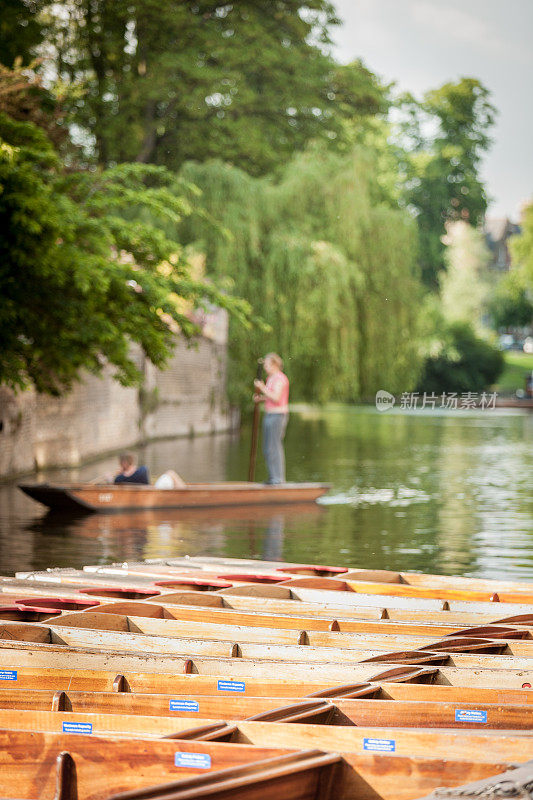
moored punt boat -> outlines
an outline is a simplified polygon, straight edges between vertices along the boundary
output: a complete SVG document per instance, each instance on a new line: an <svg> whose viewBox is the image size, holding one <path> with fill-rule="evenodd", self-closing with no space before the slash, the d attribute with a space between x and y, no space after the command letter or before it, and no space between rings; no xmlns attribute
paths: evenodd
<svg viewBox="0 0 533 800"><path fill-rule="evenodd" d="M443 600L478 601L483 602L519 603L533 603L533 591L514 591L502 589L498 591L464 588L458 588L418 586L349 580L348 574L342 576L342 580L327 578L299 578L293 579L283 585L290 587L295 586L325 589L335 591L345 591L363 594L373 594L394 597L429 598Z"/></svg>
<svg viewBox="0 0 533 800"><path fill-rule="evenodd" d="M206 564L191 559L176 566L164 564L124 563L117 565L86 567L82 570L65 570L52 573L18 573L19 578L29 574L50 580L54 574L60 580L86 580L91 576L96 579L108 575L114 579L132 577L136 580L143 579L158 585L168 585L173 578L179 581L187 577L221 580L242 583L283 583L290 582L289 586L303 586L341 591L358 592L362 594L380 594L384 596L427 597L439 599L478 600L488 602L530 602L533 595L531 584L522 582L500 581L460 578L452 582L446 576L392 573L385 571L355 570L349 571L347 567L319 566L315 565L278 567L274 569L261 568L251 562L241 567L214 569L210 562Z"/></svg>
<svg viewBox="0 0 533 800"><path fill-rule="evenodd" d="M408 657L401 661L374 660L339 664L330 661L301 663L288 661L282 662L275 660L248 660L236 657L182 656L178 654L168 654L103 650L93 647L74 647L63 644L30 643L13 640L0 642L0 669L15 669L21 666L48 668L58 667L68 662L73 670L115 670L118 674L127 671L175 674L179 672L214 676L219 680L236 680L238 686L250 678L267 678L281 669L286 679L307 682L320 682L320 676L326 675L331 683L369 681L379 668L384 671L400 664L407 666L415 664L426 665L450 660L449 656L426 654L422 658ZM440 666L432 676L433 682L456 686L503 688L530 688L533 681L533 670L521 668L494 668L488 663L471 667Z"/></svg>
<svg viewBox="0 0 533 800"><path fill-rule="evenodd" d="M77 575L67 575L64 583L56 583L49 574L40 586L46 585L48 594L52 588L66 597L76 597L76 590L81 598L101 601L105 599L144 599L150 602L182 603L186 600L203 605L238 608L251 610L272 609L274 613L303 613L307 610L327 616L350 616L356 619L376 619L413 620L417 618L428 623L439 621L456 623L462 627L481 625L485 622L505 622L511 620L533 626L533 610L531 604L494 604L490 602L442 601L435 599L400 598L338 591L318 590L286 585L260 585L252 583L221 587L216 580L201 581L189 578L180 583L181 591L175 591L170 587L138 585L134 583L128 587L121 582L116 585L107 585L99 579L94 580L90 588ZM6 582L1 586L6 595L13 592L12 583ZM43 593L37 582L25 585ZM193 591L197 597L188 598L184 595Z"/></svg>
<svg viewBox="0 0 533 800"><path fill-rule="evenodd" d="M49 624L58 626L143 634L153 637L167 637L181 639L215 640L236 643L258 643L263 647L266 639L270 645L308 646L314 652L320 652L320 648L333 648L329 652L325 650L324 656L330 655L335 660L350 650L372 649L388 651L425 649L434 651L496 653L533 658L533 640L521 638L528 635L529 631L494 625L481 630L476 637L455 636L439 639L434 636L399 635L386 632L371 633L361 632L354 633L324 632L258 627L202 621L198 622L172 618L155 619L147 616L136 616L134 607L131 614L118 613L111 604L103 614L100 609L82 613L70 612L48 619Z"/></svg>
<svg viewBox="0 0 533 800"><path fill-rule="evenodd" d="M54 571L1 581L4 619L0 626L0 726L11 735L41 740L45 776L63 744L62 774L79 761L84 783L77 797L102 800L111 792L140 789L155 781L136 783L147 762L136 758L141 744L152 770L150 742L173 741L177 765L188 759L187 769L205 775L218 769L212 754L238 750L246 766L226 766L255 773L254 753L269 751L271 758L311 764L305 780L297 785L279 774L279 798L303 800L326 797L315 773L322 756L299 755L301 748L320 748L338 769L334 781L336 800L411 799L427 794L439 786L451 786L482 778L533 756L532 716L533 704L533 611L531 603L513 602L533 596L529 587L497 584L505 603L492 586L428 584L429 575L407 582L398 574L317 565L261 564L260 570L243 561L189 559L188 564L133 565L131 573L121 568ZM124 740L133 746L127 785L92 796L88 777L99 756L91 747L86 765L81 764L80 740L98 741L100 768L106 775ZM178 784L169 794L150 788L142 797L186 797ZM274 784L266 777L256 797L272 794ZM6 795L13 798L43 796L37 779L33 793ZM182 776L161 769L158 782ZM182 742L194 747L189 756L180 755ZM57 797L74 800L74 795L59 787ZM6 758L0 751L0 788ZM44 623L38 616L56 611Z"/></svg>
<svg viewBox="0 0 533 800"><path fill-rule="evenodd" d="M307 715L313 717L311 721L344 726L373 726L379 720L379 727L397 727L520 730L530 731L532 708L526 704L518 705L479 701L479 693L475 703L465 701L464 694L456 693L455 702L439 702L433 691L433 699L411 700L376 699L371 695L380 693L380 687L373 685L362 686L358 689L352 687L352 693L361 695L356 699L330 698L307 701L275 697L240 697L188 694L184 698L176 694L143 694L128 692L107 692L44 690L0 689L0 709L36 711L60 711L74 714L135 715L159 718L180 717L195 721L202 719L244 720L259 715L269 715L276 711L275 722L283 718L282 712L305 719ZM0 727L9 727L6 716L1 716ZM104 730L118 730L110 727Z"/></svg>
<svg viewBox="0 0 533 800"><path fill-rule="evenodd" d="M173 697L194 695L236 698L295 698L304 697L345 698L365 696L374 696L378 698L422 701L434 699L438 701L522 705L533 704L533 690L529 688L489 688L472 685L452 685L447 679L449 671L442 674L440 668L404 666L375 671L364 681L345 683L326 679L328 675L309 680L265 677L248 677L244 682L193 673L133 672L118 673L114 670L52 668L48 667L18 665L17 669L0 670L0 687L16 687L16 691L35 690L107 692L130 694L167 694Z"/></svg>
<svg viewBox="0 0 533 800"><path fill-rule="evenodd" d="M105 800L113 793L143 789L165 782L238 766L253 764L260 760L300 756L301 750L282 748L264 748L257 745L179 740L113 738L89 735L0 730L0 789L3 797L48 800L54 797ZM478 760L462 755L460 759L432 757L426 758L378 753L343 753L341 774L335 784L335 797L339 800L412 800L433 790L437 786L452 786L493 776L508 769L514 762ZM62 752L64 767L72 764L68 780L57 781L57 758ZM58 781L62 792L56 792Z"/></svg>
<svg viewBox="0 0 533 800"><path fill-rule="evenodd" d="M467 751L472 762L521 761L533 758L533 738L524 731L423 729L389 727L385 730L380 727L344 726L308 723L304 721L284 722L282 717L277 722L248 720L228 723L224 720L203 719L193 724L189 718L91 713L80 713L0 709L0 730L10 730L57 733L90 731L93 735L123 738L171 738L177 740L216 741L255 745L261 748L274 747L304 749L318 741L324 750L356 755L365 753L365 741L386 738L394 742L395 756L431 758L436 751L446 752L448 758L460 759Z"/></svg>
<svg viewBox="0 0 533 800"><path fill-rule="evenodd" d="M436 638L458 635L465 636L479 636L487 638L524 639L533 642L533 617L530 624L521 627L519 623L508 625L496 623L465 629L464 625L449 625L416 621L404 621L396 622L386 619L373 621L344 618L337 620L330 620L314 616L303 616L284 614L275 615L264 612L241 612L224 605L203 607L191 605L163 604L165 600L164 596L159 599L159 603L128 602L102 603L98 608L98 613L124 614L139 617L209 623L222 626L226 624L259 628L275 628L285 631L292 630L312 632L314 637L313 643L322 645L330 641L342 642L342 638L328 637L329 633L352 633L427 637ZM184 594L184 599L194 602L197 597Z"/></svg>
<svg viewBox="0 0 533 800"><path fill-rule="evenodd" d="M493 614L476 614L445 612L423 612L399 610L390 608L331 608L326 604L322 604L253 598L183 592L162 597L147 598L147 603L155 602L154 609L164 608L171 618L187 619L189 612L192 620L212 615L212 619L235 619L237 625L241 621L255 619L254 625L274 626L312 630L326 630L348 632L367 630L376 632L398 630L427 631L429 636L433 631L436 636L460 635L488 635L492 628L521 631L520 638L530 638L533 625L533 614L495 619ZM53 603L42 605L18 605L21 597L10 597L11 607L4 606L6 613L13 610L43 612L50 604L50 616L56 616L59 610ZM116 610L119 614L128 607L118 602ZM107 603L109 598L101 597L99 603ZM65 592L64 597L71 597L70 592Z"/></svg>
<svg viewBox="0 0 533 800"><path fill-rule="evenodd" d="M139 623L129 622L129 618L122 615L77 614L73 612L74 616L68 615L48 620L46 624L5 622L0 629L0 645L31 642L36 650L63 647L68 651L88 649L117 655L130 653L161 658L162 662L175 655L197 659L233 658L236 664L249 661L260 665L263 660L302 666L315 663L327 663L348 665L380 662L408 664L445 664L452 667L478 669L483 667L498 670L523 671L525 675L533 675L533 655L492 655L517 645L503 640L449 638L432 646L426 644L423 649L411 649L400 651L366 649L364 641L358 649L356 641L353 648L313 647L308 644L266 644L231 638L218 640L179 637L179 629L174 630L176 637L142 633L142 625L147 621L139 617ZM69 626L68 619L74 619L74 623Z"/></svg>
<svg viewBox="0 0 533 800"><path fill-rule="evenodd" d="M294 586L397 597L430 598L445 600L452 600L513 603L533 603L533 588L522 583L478 581L474 579L465 579L456 586L451 586L437 579L441 576L409 576L409 581L398 574L398 580L374 580L380 573L368 571L349 571L341 567L313 567L307 568L279 568L270 572L255 570L219 570L211 572L213 579L252 583L282 583L290 588ZM186 578L193 571L191 567L178 567L126 565L99 568L97 574L119 576L128 575L153 579L156 586L163 585L158 579L166 579L167 586L173 577L177 580ZM208 579L209 572L194 570L194 577ZM310 577L300 576L312 570L318 573Z"/></svg>
<svg viewBox="0 0 533 800"><path fill-rule="evenodd" d="M20 484L19 488L33 499L56 511L84 511L88 513L100 511L117 511L141 509L176 508L282 504L291 503L313 502L328 491L329 485L318 483L287 483L276 485L241 482L225 482L221 483L192 483L177 489L158 489L152 486L127 484L69 484L57 485L45 483L37 484Z"/></svg>
<svg viewBox="0 0 533 800"><path fill-rule="evenodd" d="M140 562L133 561L107 565L85 566L83 572L98 574L118 575L133 574L158 576L159 575L180 573L184 570L200 570L215 577L229 572L236 573L240 572L249 573L258 572L284 576L288 578L303 577L339 577L350 580L374 583L394 584L406 587L415 586L435 589L442 588L476 590L491 592L506 591L533 591L531 581L514 581L419 573L398 572L387 570L373 570L343 566L319 565L264 561L253 559L234 559L198 556L189 556L180 558L152 559Z"/></svg>

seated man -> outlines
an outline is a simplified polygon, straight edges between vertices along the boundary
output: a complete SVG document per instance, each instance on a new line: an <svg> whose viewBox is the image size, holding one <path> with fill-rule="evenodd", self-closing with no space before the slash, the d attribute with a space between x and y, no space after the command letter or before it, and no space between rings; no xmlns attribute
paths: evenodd
<svg viewBox="0 0 533 800"><path fill-rule="evenodd" d="M137 466L136 459L133 453L129 452L120 454L119 459L121 470L115 477L113 482L116 484L126 483L139 484L149 484L149 477L147 468L144 466Z"/></svg>

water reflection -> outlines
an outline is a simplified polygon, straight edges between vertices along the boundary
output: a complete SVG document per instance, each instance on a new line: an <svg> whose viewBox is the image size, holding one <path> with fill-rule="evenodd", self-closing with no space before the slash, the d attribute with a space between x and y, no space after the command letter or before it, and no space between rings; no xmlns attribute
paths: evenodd
<svg viewBox="0 0 533 800"><path fill-rule="evenodd" d="M50 566L81 566L87 562L87 556L98 551L94 564L114 561L205 554L216 555L225 551L228 535L235 544L235 555L245 553L250 557L277 560L282 558L285 530L304 524L318 525L320 519L326 512L316 504L291 505L284 507L255 506L214 509L188 509L142 510L129 513L97 514L74 516L48 512L20 526L20 536L4 541L2 551L3 571L28 570Z"/></svg>
<svg viewBox="0 0 533 800"><path fill-rule="evenodd" d="M533 579L533 508L531 494L533 458L533 415L518 413L378 413L366 408L330 407L324 410L306 409L292 416L287 435L287 471L291 480L326 480L333 488L323 505L151 511L70 518L52 516L12 486L0 486L0 572L5 573L55 566L77 566L123 560L203 554L328 563L349 563L368 567ZM241 433L153 443L139 453L154 476L172 466L189 481L236 480L246 474L249 440L247 429ZM65 470L38 476L50 480L87 480L115 469L115 458L107 458L78 470ZM258 479L265 478L260 464Z"/></svg>

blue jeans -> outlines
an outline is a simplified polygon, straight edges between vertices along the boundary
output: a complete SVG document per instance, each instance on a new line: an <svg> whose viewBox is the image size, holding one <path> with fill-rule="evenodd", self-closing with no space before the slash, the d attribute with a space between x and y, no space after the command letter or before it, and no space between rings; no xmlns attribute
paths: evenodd
<svg viewBox="0 0 533 800"><path fill-rule="evenodd" d="M289 414L271 413L265 412L263 418L263 452L269 475L269 483L274 484L285 483L285 458L283 446L283 442Z"/></svg>

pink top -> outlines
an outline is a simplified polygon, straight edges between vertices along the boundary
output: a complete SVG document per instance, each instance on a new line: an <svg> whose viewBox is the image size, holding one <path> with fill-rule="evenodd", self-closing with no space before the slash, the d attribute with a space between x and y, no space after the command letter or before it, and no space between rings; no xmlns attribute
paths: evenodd
<svg viewBox="0 0 533 800"><path fill-rule="evenodd" d="M266 397L264 406L266 412L283 413L288 413L289 387L289 380L283 372L279 371L267 378L266 385L267 390L273 392L279 392L281 386L281 392L278 402L274 401Z"/></svg>

